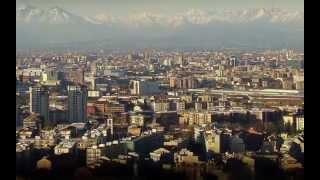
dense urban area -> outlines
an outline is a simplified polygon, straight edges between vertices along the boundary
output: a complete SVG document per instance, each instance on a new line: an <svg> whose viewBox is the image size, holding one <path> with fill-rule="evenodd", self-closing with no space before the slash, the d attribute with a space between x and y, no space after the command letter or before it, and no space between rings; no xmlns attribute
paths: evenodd
<svg viewBox="0 0 320 180"><path fill-rule="evenodd" d="M16 51L16 168L17 176L30 177L46 172L60 179L80 176L109 177L106 179L162 179L168 176L193 180L218 179L281 179L304 179L304 52L293 49L269 50L246 50L228 49L216 51L206 50L177 50L141 49L128 51L99 49L95 50L72 50L56 51L43 49Z"/></svg>

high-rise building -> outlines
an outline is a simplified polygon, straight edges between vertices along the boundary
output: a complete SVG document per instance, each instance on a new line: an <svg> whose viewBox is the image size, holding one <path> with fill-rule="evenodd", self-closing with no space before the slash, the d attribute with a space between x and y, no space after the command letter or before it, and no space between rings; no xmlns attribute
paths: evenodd
<svg viewBox="0 0 320 180"><path fill-rule="evenodd" d="M152 102L151 105L151 109L155 112L164 112L169 110L169 102L163 101L159 102Z"/></svg>
<svg viewBox="0 0 320 180"><path fill-rule="evenodd" d="M95 76L97 73L97 62L93 62L92 64L91 62L90 69L90 70L93 76Z"/></svg>
<svg viewBox="0 0 320 180"><path fill-rule="evenodd" d="M46 71L42 73L42 81L55 81L59 80L59 73L56 69L52 68L49 68L45 70Z"/></svg>
<svg viewBox="0 0 320 180"><path fill-rule="evenodd" d="M296 130L300 131L298 130L304 130L304 117L297 117L296 120Z"/></svg>
<svg viewBox="0 0 320 180"><path fill-rule="evenodd" d="M35 128L39 130L42 129L43 125L43 122L40 115L36 113L33 113L31 114L23 120L23 128Z"/></svg>
<svg viewBox="0 0 320 180"><path fill-rule="evenodd" d="M214 132L214 144L213 148L214 152L219 153L223 153L225 152L230 148L228 147L231 134L229 133L224 132L219 130L218 130Z"/></svg>
<svg viewBox="0 0 320 180"><path fill-rule="evenodd" d="M201 143L204 139L204 129L200 127L196 126L194 128L194 139L196 143Z"/></svg>
<svg viewBox="0 0 320 180"><path fill-rule="evenodd" d="M84 84L84 70L81 68L70 68L67 73L67 80L76 84L82 84L80 85Z"/></svg>
<svg viewBox="0 0 320 180"><path fill-rule="evenodd" d="M212 118L212 114L209 112L202 111L204 112L202 112L191 111L187 112L182 112L178 114L180 115L179 122L180 124L189 125L201 125L211 123L213 119Z"/></svg>
<svg viewBox="0 0 320 180"><path fill-rule="evenodd" d="M87 113L87 90L85 86L68 86L68 121L71 122L84 122L86 121Z"/></svg>
<svg viewBox="0 0 320 180"><path fill-rule="evenodd" d="M115 103L107 102L104 107L105 108L104 112L109 114L112 113L120 113L125 112L125 108L123 104L117 103L113 102Z"/></svg>
<svg viewBox="0 0 320 180"><path fill-rule="evenodd" d="M45 128L48 124L49 126L49 93L47 89L45 87L41 86L33 86L35 87L30 87L30 112L39 114L43 120L43 125Z"/></svg>
<svg viewBox="0 0 320 180"><path fill-rule="evenodd" d="M243 139L241 138L237 135L230 138L230 152L237 153L241 153L245 152L245 145Z"/></svg>
<svg viewBox="0 0 320 180"><path fill-rule="evenodd" d="M136 80L132 80L131 82L130 80L130 91L132 95L149 95L156 94L160 93L159 84L159 83L154 81L150 81L140 80L141 81Z"/></svg>
<svg viewBox="0 0 320 180"><path fill-rule="evenodd" d="M199 157L195 155L194 154L193 152L188 150L184 148L179 151L180 152L174 153L174 159L175 163L179 164L182 163L190 164L191 162L191 164L198 163L199 161Z"/></svg>
<svg viewBox="0 0 320 180"><path fill-rule="evenodd" d="M219 65L219 68L217 72L217 76L219 77L223 77L225 75L224 72L225 68L223 67L225 66Z"/></svg>
<svg viewBox="0 0 320 180"><path fill-rule="evenodd" d="M184 111L186 108L185 102L183 101L177 101L170 103L170 110L180 112Z"/></svg>
<svg viewBox="0 0 320 180"><path fill-rule="evenodd" d="M171 77L169 81L169 84L171 88L186 89L193 89L198 87L198 83L197 79L196 79L192 77L184 77L180 78L178 77Z"/></svg>
<svg viewBox="0 0 320 180"><path fill-rule="evenodd" d="M101 156L101 148L100 150L97 146L94 146L87 148L86 153L86 162L87 166L95 166L96 164L99 160Z"/></svg>
<svg viewBox="0 0 320 180"><path fill-rule="evenodd" d="M113 125L113 119L109 118L108 118L106 122L107 122L107 126L110 131L110 133L112 136L114 132Z"/></svg>
<svg viewBox="0 0 320 180"><path fill-rule="evenodd" d="M20 103L19 96L16 96L16 127L19 127L21 125L20 114Z"/></svg>

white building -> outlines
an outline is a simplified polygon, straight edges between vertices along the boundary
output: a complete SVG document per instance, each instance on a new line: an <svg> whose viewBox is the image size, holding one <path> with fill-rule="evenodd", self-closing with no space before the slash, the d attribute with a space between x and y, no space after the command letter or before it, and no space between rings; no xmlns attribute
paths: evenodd
<svg viewBox="0 0 320 180"><path fill-rule="evenodd" d="M180 152L174 153L174 159L175 163L197 163L199 162L199 158L193 154L194 153L184 148L179 151Z"/></svg>
<svg viewBox="0 0 320 180"><path fill-rule="evenodd" d="M152 102L151 105L151 109L155 112L165 112L169 110L169 103L167 102Z"/></svg>
<svg viewBox="0 0 320 180"><path fill-rule="evenodd" d="M130 115L130 121L131 125L143 126L144 122L144 116L140 114L136 115Z"/></svg>
<svg viewBox="0 0 320 180"><path fill-rule="evenodd" d="M296 120L296 130L301 131L299 130L304 130L304 117L297 117Z"/></svg>
<svg viewBox="0 0 320 180"><path fill-rule="evenodd" d="M73 141L65 141L61 142L57 145L56 145L54 149L54 153L57 155L72 153L75 149L75 147L76 143Z"/></svg>
<svg viewBox="0 0 320 180"><path fill-rule="evenodd" d="M156 94L160 93L159 84L159 83L154 81L138 80L131 80L130 83L129 87L130 89L130 93L133 95L145 95Z"/></svg>
<svg viewBox="0 0 320 180"><path fill-rule="evenodd" d="M160 161L161 157L165 154L171 153L170 152L170 151L164 148L158 148L160 149L156 149L155 151L148 153L150 154L150 158L155 162Z"/></svg>
<svg viewBox="0 0 320 180"><path fill-rule="evenodd" d="M97 146L94 146L87 148L86 153L86 162L87 166L95 166L98 161L100 160L101 154L101 148L100 150Z"/></svg>
<svg viewBox="0 0 320 180"><path fill-rule="evenodd" d="M286 116L283 116L283 122L284 124L288 124L293 125L294 121L294 116L290 115Z"/></svg>

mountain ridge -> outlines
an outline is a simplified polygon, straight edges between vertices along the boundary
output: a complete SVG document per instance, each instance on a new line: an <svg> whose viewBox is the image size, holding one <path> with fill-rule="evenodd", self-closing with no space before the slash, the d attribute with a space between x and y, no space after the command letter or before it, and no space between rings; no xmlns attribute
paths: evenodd
<svg viewBox="0 0 320 180"><path fill-rule="evenodd" d="M147 23L154 24L161 24L161 23L169 25L183 23L178 21L186 21L192 24L207 24L217 22L240 23L246 23L264 19L264 18L271 23L291 23L297 21L304 22L304 13L300 11L292 11L276 8L257 8L238 10L232 11L228 10L220 11L206 11L198 9L190 9L184 12L177 13L173 15L158 14L145 11L139 13L131 14L127 16L119 17L106 13L101 13L91 17L83 17L69 12L60 7L56 6L44 10L33 6L26 6L22 8L18 8L16 15L17 22L31 22L33 17L35 22L39 20L39 16L51 16L51 18L40 18L42 23L52 23L59 16L61 19L60 23L72 22L76 18L88 23L99 24L110 24L119 23L132 25L136 23L147 24ZM45 22L46 19L49 22Z"/></svg>
<svg viewBox="0 0 320 180"><path fill-rule="evenodd" d="M43 46L46 44L60 44L74 42L92 42L107 39L105 44L109 46L154 46L198 46L239 46L254 47L259 46L268 48L286 46L297 46L303 48L304 36L304 16L302 12L279 9L248 9L236 11L207 11L196 9L191 9L187 11L178 13L174 15L159 14L148 12L141 12L119 17L107 13L98 15L91 17L84 17L76 15L58 7L52 7L44 10L31 6L27 6L22 8L18 8L16 12L17 37L17 47L24 46Z"/></svg>

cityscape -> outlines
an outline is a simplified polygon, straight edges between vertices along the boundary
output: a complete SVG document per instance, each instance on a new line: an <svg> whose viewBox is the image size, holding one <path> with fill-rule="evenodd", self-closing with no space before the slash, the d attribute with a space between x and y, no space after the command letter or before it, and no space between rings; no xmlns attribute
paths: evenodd
<svg viewBox="0 0 320 180"><path fill-rule="evenodd" d="M210 48L211 39L203 40L204 47L197 41L194 46L178 42L145 46L139 45L130 47L130 43L112 45L103 43L85 43L80 46L73 46L76 41L53 43L42 42L36 45L24 40L23 46L16 49L16 179L134 179L162 179L166 178L198 180L216 179L221 180L237 179L250 180L271 179L296 180L304 179L304 54L303 41L290 47L290 43L279 49L280 41L292 42L286 38L277 40L278 36L269 41L276 42L261 47L262 41L255 47L248 45L215 44ZM23 17L33 18L46 13L27 6L17 11L17 25ZM55 11L56 17L74 17L63 11ZM286 13L287 19L301 17L296 13L294 17ZM257 41L250 39L250 44Z"/></svg>

